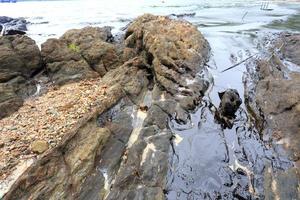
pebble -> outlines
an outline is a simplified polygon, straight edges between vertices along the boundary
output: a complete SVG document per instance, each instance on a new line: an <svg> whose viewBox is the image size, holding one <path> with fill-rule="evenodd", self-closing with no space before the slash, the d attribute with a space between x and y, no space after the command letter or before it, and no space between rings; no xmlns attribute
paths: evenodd
<svg viewBox="0 0 300 200"><path fill-rule="evenodd" d="M44 151L48 150L49 146L47 142L43 140L36 140L38 141L34 141L31 145L31 148L32 152L40 154L46 152Z"/></svg>

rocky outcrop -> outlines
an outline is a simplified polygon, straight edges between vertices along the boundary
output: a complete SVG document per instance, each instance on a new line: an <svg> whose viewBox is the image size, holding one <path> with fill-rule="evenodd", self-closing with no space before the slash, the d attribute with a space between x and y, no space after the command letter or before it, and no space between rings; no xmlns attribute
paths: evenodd
<svg viewBox="0 0 300 200"><path fill-rule="evenodd" d="M102 116L125 96L132 98L137 95L141 95L149 83L143 63L137 58L128 62L106 75L101 82L96 82L95 92L102 93L101 88L107 88L101 97L99 94L96 101L94 94L86 94L80 98L85 98L94 105L89 108L84 108L90 103L86 102L79 104L80 110L90 110L89 112L81 113L81 116L76 117L71 108L66 101L66 106L58 106L64 108L64 112L69 114L62 116L65 121L55 122L56 121L52 120L52 129L59 129L60 137L64 137L63 141L49 152L45 154L19 178L19 180L5 198L10 199L26 199L31 198L36 199L40 198L53 199L61 198L65 199L77 197L82 199L86 195L92 195L88 187L94 186L97 198L98 199L105 194L103 173L100 178L94 174L100 174L95 166L100 165L107 165L116 171L132 129L131 119L130 115L126 114L127 118L121 119L122 115L114 116L114 120L105 121L98 119L98 115ZM70 91L70 88L76 88L77 86L71 84L66 85L55 91L59 94L63 94L64 91ZM98 189L92 184L88 184L84 181L94 181L100 184ZM49 119L42 122L39 118L40 124L35 122L34 127L46 123ZM55 128L55 124L62 122L62 128ZM49 130L44 130L40 134L48 135ZM45 94L52 99L56 97L50 93ZM57 107L57 103L52 102L51 107ZM75 100L80 95L73 93ZM17 130L22 131L16 123L15 127ZM85 86L82 87L77 92L81 93ZM72 118L73 126L68 124ZM111 158L113 152L116 158ZM80 83L86 85L85 80ZM99 164L98 161L106 159ZM88 84L86 89L92 86ZM115 120L121 120L118 124ZM52 185L48 185L49 181L51 181ZM41 186L45 189L40 191ZM45 103L40 101L40 105ZM98 192L103 190L103 194ZM58 97L57 101L62 100ZM49 174L45 176L41 174ZM51 168L51 173L48 172Z"/></svg>
<svg viewBox="0 0 300 200"><path fill-rule="evenodd" d="M21 18L13 18L4 16L0 16L0 31L1 35L14 35L18 34L23 35L26 33L27 29L27 22L25 19Z"/></svg>
<svg viewBox="0 0 300 200"><path fill-rule="evenodd" d="M82 109L91 111L82 113L77 117L72 115L72 126L63 126L64 133L57 132L65 137L57 146L47 151L30 167L23 174L4 197L4 199L165 199L164 191L169 162L170 142L172 134L168 125L170 118L182 123L188 122L189 118L187 111L194 109L209 85L198 75L204 68L204 64L209 56L209 47L207 42L194 25L184 21L175 21L165 17L149 15L143 15L134 21L126 32L123 48L123 55L119 56L116 46L108 42L112 37L105 29L93 28L89 27L84 29L67 31L60 39L51 39L42 45L42 54L49 74L55 83L60 84L96 76L102 76L93 87L89 85L85 88L80 88L71 99L78 101L77 92L81 94L83 89L93 88L92 93L96 93L102 88L106 88L100 100L90 93L83 98L89 99L82 104ZM67 117L74 106L72 102L65 106L51 106L51 111L48 115L54 115L59 119L60 107L66 108ZM75 86L67 84L57 91L58 95L62 95L62 89L69 91ZM87 80L79 82L84 85ZM61 120L53 122L62 124ZM119 64L125 60L129 59L123 64ZM93 109L85 104L92 105Z"/></svg>
<svg viewBox="0 0 300 200"><path fill-rule="evenodd" d="M273 75L269 75L260 80L257 86L256 100L264 115L267 123L267 127L273 130L273 133L278 140L286 141L286 146L292 150L291 158L296 161L300 159L300 131L299 127L300 123L300 112L299 108L300 96L300 73L291 73L290 76L291 79L285 79L284 76L275 78ZM262 64L261 67L270 67ZM271 65L272 69L275 67Z"/></svg>
<svg viewBox="0 0 300 200"><path fill-rule="evenodd" d="M41 62L40 53L35 41L26 36L22 36L16 35L18 36L6 36L0 38L0 57L1 61L0 76L0 81L5 82L14 78L18 76L23 76L21 77L27 78L31 77L35 72L41 68Z"/></svg>
<svg viewBox="0 0 300 200"><path fill-rule="evenodd" d="M8 86L4 84L0 84L0 118L7 116L18 109L22 104L23 102L22 98L21 98L16 94L15 90L12 86Z"/></svg>
<svg viewBox="0 0 300 200"><path fill-rule="evenodd" d="M172 134L168 126L168 120L171 118L185 124L189 119L187 111L194 109L209 85L203 80L196 76L203 68L203 64L207 61L209 54L209 47L207 42L196 28L188 22L178 21L171 20L167 17L148 15L147 14L138 18L129 26L125 36L125 46L134 50L136 54L144 60L145 66L148 73L148 80L150 80L150 91L145 94L143 98L142 105L137 112L138 122L134 123L133 130L119 168L108 193L106 199L164 199L164 189L166 186L166 177L168 170L169 160L170 142Z"/></svg>
<svg viewBox="0 0 300 200"><path fill-rule="evenodd" d="M122 98L124 94L121 89L121 87L117 85L109 88L106 92L106 97L100 99L100 103L92 107L90 112L79 118L72 128L65 134L60 144L50 150L40 158L30 167L27 170L12 187L11 191L3 198L6 199L61 199L69 199L74 197L78 192L82 186L82 183L91 172L94 169L96 157L101 153L101 150L109 137L111 133L108 128L100 128L97 124L97 115L104 112L115 104Z"/></svg>
<svg viewBox="0 0 300 200"><path fill-rule="evenodd" d="M0 37L0 97L0 118L8 115L17 110L19 106L21 106L23 101L22 98L33 92L34 88L32 85L27 83L27 82L35 73L41 69L41 61L40 52L37 46L34 41L26 36L16 35L14 36L6 36Z"/></svg>
<svg viewBox="0 0 300 200"><path fill-rule="evenodd" d="M295 162L295 168L282 172L275 176L266 171L265 176L266 184L270 181L270 185L266 187L266 198L269 199L275 198L282 199L295 199L299 198L297 188L299 185L300 175L299 177L300 155L300 100L300 73L296 71L290 71L273 51L270 59L262 59L257 62L256 70L257 74L252 76L255 84L254 92L252 90L253 97L250 95L248 87L248 102L255 116L258 128L262 130L262 134L271 138L271 142L277 149L284 148L288 153L291 160ZM297 65L299 62L299 46L294 45L298 43L300 38L296 36L281 36L277 44L283 54L283 59L288 58ZM290 185L287 189L286 185Z"/></svg>
<svg viewBox="0 0 300 200"><path fill-rule="evenodd" d="M87 27L82 29L76 29L66 32L63 36L58 39L50 39L43 43L41 49L43 59L46 64L46 68L49 75L56 84L63 84L72 81L80 80L88 78L93 78L99 76L104 76L106 72L120 65L119 60L115 46L109 42L113 39L109 28L99 28Z"/></svg>
<svg viewBox="0 0 300 200"><path fill-rule="evenodd" d="M144 57L151 68L156 84L179 100L183 107L188 108L192 102L180 101L180 94L191 99L195 99L199 94L203 88L203 82L199 81L195 83L191 83L201 69L208 58L209 46L207 42L195 26L185 21L178 21L172 20L167 17L148 15L146 14L136 20L129 26L125 36L125 43L127 47L134 48L136 52Z"/></svg>
<svg viewBox="0 0 300 200"><path fill-rule="evenodd" d="M266 127L272 129L277 140L287 141L283 143L291 150L291 158L295 161L300 160L300 131L299 127L300 123L300 112L299 108L300 96L300 74L298 70L289 69L275 53L269 60L260 60L257 64L258 74L258 78L255 97L258 107L262 109L263 114L267 124ZM300 53L300 47L294 44L300 43L300 38L297 34L293 36L289 35L282 35L278 40L277 45L280 49L283 55L283 59L287 58L296 65L298 65L298 60Z"/></svg>

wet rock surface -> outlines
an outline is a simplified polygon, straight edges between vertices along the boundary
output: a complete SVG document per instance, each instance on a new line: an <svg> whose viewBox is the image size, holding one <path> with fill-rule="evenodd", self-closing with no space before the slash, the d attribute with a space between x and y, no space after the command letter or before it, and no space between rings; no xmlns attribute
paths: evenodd
<svg viewBox="0 0 300 200"><path fill-rule="evenodd" d="M265 147L261 141L257 131L253 129L246 112L243 108L239 108L236 114L236 118L231 128L224 128L215 118L215 108L210 106L211 102L205 96L199 109L191 115L191 121L196 125L185 126L179 125L176 121L172 121L171 124L173 134L173 156L170 162L169 176L166 190L168 199L191 199L195 198L202 199L264 199L263 188L261 184L263 181L263 173L265 166L269 161L272 150Z"/></svg>
<svg viewBox="0 0 300 200"><path fill-rule="evenodd" d="M2 36L5 35L15 35L20 34L18 35L23 35L26 33L27 29L27 23L28 23L25 19L21 18L13 18L4 16L0 16L0 32Z"/></svg>
<svg viewBox="0 0 300 200"><path fill-rule="evenodd" d="M167 17L144 15L134 21L129 27L123 44L117 44L109 43L112 39L109 31L105 28L88 28L68 31L59 39L51 39L42 45L42 56L50 77L58 85L67 84L61 88L53 86L53 92L50 91L38 98L45 99L52 96L57 104L63 91L74 90L69 94L75 97L77 92L86 91L91 85L87 79L96 76L103 76L94 82L95 93L100 92L103 96L97 101L91 93L82 98L93 104L90 112L85 112L78 116L75 112L70 125L57 130L63 130L60 135L63 141L59 142L59 137L52 148L43 153L17 180L3 199L55 199L59 198L68 199L72 198L87 199L165 199L164 192L169 161L170 141L172 135L168 125L169 117L186 124L189 119L187 112L197 106L208 85L198 73L204 69L204 63L208 60L209 52L209 47L207 42L198 30L188 22L171 20ZM63 117L73 113L73 108L80 104L85 111L85 104L69 101L53 114ZM119 61L120 50L116 51L116 46L120 46L123 53ZM66 84L67 83L83 79L80 83ZM49 127L45 127L44 131L49 132ZM104 89L98 92L97 88ZM9 118L5 118L9 124ZM34 107L35 100L32 101Z"/></svg>
<svg viewBox="0 0 300 200"><path fill-rule="evenodd" d="M0 111L0 118L7 116L17 110L21 106L23 102L23 98L29 95L34 93L35 88L32 83L29 82L29 79L37 72L42 69L41 62L40 52L37 45L33 40L26 36L17 35L15 36L6 36L0 37L0 89Z"/></svg>
<svg viewBox="0 0 300 200"><path fill-rule="evenodd" d="M147 73L143 80L149 80L149 83L145 85L150 91L138 98L142 104L138 103L135 109L133 121L133 129L115 176L108 179L108 184L111 189L107 191L106 199L164 199L164 189L166 182L166 176L168 168L168 164L170 141L172 135L168 127L168 121L169 117L178 119L182 119L186 122L188 117L184 118L188 108L194 108L202 94L201 92L206 90L204 81L199 79L192 85L200 90L190 90L195 92L195 96L189 97L186 95L179 98L174 97L181 88L175 81L168 89L157 79L163 80L172 79L171 83L178 75L176 71L177 65L169 66L169 75L158 72L161 67L165 67L160 62L157 54L149 46L158 46L162 45L161 50L166 48L167 42L163 39L159 41L160 35L154 31L155 27L159 27L166 30L163 37L170 38L174 36L190 41L187 34L180 35L180 30L184 27L186 31L196 35L194 45L200 47L194 49L203 55L199 60L199 55L191 54L190 57L176 57L177 62L191 62L190 65L181 66L182 70L186 70L190 72L182 76L181 81L184 82L186 78L195 79L198 70L188 70L189 67L194 67L191 63L198 64L197 66L202 67L208 55L207 43L194 27L185 22L179 22L173 21L165 17L160 17L149 15L144 15L136 20L127 30L125 42L127 48L131 48L143 61L141 66ZM138 101L130 94L138 94L134 88L129 87L125 87L126 92L133 101ZM111 169L110 165L105 165L100 163L100 168L104 168L107 173L111 174ZM174 53L180 49L175 47L169 51L170 54ZM162 27L166 22L174 23L174 25ZM140 59L135 58L133 63L141 62ZM169 55L165 55L166 60L172 60ZM169 44L175 42L176 37L174 40L168 41ZM135 36L141 32L146 35ZM110 72L103 78L110 77ZM185 47L181 47L182 51L186 51ZM141 82L142 78L138 78L138 82ZM146 20L148 24L142 25Z"/></svg>
<svg viewBox="0 0 300 200"><path fill-rule="evenodd" d="M190 124L181 124L174 120L171 121L170 126L172 130L172 149L167 186L165 190L167 199L288 199L298 199L299 173L292 158L286 155L286 150L280 142L274 142L276 137L270 135L270 129L264 119L263 110L253 105L249 109L247 101L256 96L256 92L244 90L245 76L242 80L243 73L237 73L244 66L252 73L253 77L263 79L271 74L278 78L283 77L291 82L294 73L288 73L280 67L288 64L290 70L297 71L296 66L285 62L281 63L279 59L274 59L277 50L273 48L269 54L260 48L258 54L262 57L266 57L265 66L270 66L269 62L274 64L272 68L264 68L260 72L252 69L256 62L256 57L248 62L242 62L238 69L232 69L224 74L215 71L214 67L220 70L216 63L223 65L229 59L233 67L239 62L230 60L236 54L240 56L241 61L246 60L242 53L248 51L240 42L241 47L230 49L235 53L227 53L227 44L219 43L212 50L214 54L209 64L210 70L214 72L212 84L213 89L206 93L200 104L199 109L195 112L190 113ZM218 96L218 91L224 91L227 84L234 85L241 95L235 99L246 97L238 110L231 109L236 111L234 120L230 120L230 126L224 126L216 116L217 106L221 103L220 109L224 106ZM280 97L279 88L272 94L267 93L261 94L264 99ZM235 74L241 74L240 79L230 80ZM280 88L287 92L285 98L291 93L287 88ZM252 88L256 83L251 81L247 87ZM280 127L285 120L275 122ZM283 87L281 82L276 84L276 88ZM294 86L290 85L291 89L297 87L298 81ZM227 54L225 56L216 54L216 52ZM254 50L249 51L257 53L256 45ZM246 53L246 59L252 56ZM260 102L266 106L265 100ZM291 136L297 141L297 136ZM258 36L258 43L262 42ZM284 48L280 43L278 47ZM266 42L271 42L269 37ZM292 99L294 94L289 95ZM274 110L277 106L270 108ZM274 82L279 81L275 78ZM292 120L291 124L296 122Z"/></svg>
<svg viewBox="0 0 300 200"><path fill-rule="evenodd" d="M300 113L299 109L300 95L300 74L297 70L299 67L299 45L295 45L300 42L298 35L282 34L276 41L275 50L271 52L271 57L268 59L262 59L256 62L256 68L257 74L250 73L252 78L256 84L254 89L254 96L248 96L250 106L254 112L257 125L262 131L263 138L268 138L269 142L283 155L287 153L290 160L294 162L295 167L288 170L279 172L274 174L270 170L265 172L266 184L269 182L270 189L266 189L266 198L270 199L274 198L283 199L299 199L299 182L300 178L299 173L300 131L299 127L300 123ZM286 59L291 61L287 63ZM293 64L293 68L289 67ZM285 187L289 184L289 188ZM278 149L285 149L283 151Z"/></svg>

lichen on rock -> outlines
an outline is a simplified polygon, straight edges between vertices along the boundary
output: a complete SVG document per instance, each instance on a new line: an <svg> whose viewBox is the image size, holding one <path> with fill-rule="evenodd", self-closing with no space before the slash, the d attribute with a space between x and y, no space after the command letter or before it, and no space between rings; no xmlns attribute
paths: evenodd
<svg viewBox="0 0 300 200"><path fill-rule="evenodd" d="M87 27L82 29L73 29L68 31L58 39L49 39L44 43L42 45L42 55L45 62L47 71L54 82L61 85L68 82L90 78L94 78L98 76L104 76L107 71L116 67L120 64L116 49L114 45L110 43L111 37L110 28L99 28Z"/></svg>

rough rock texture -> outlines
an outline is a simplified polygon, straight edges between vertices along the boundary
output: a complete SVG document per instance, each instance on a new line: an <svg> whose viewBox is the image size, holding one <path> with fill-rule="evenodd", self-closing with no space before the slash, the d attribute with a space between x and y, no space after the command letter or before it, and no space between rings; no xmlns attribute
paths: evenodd
<svg viewBox="0 0 300 200"><path fill-rule="evenodd" d="M41 68L41 62L40 53L38 47L34 41L28 37L24 36L17 35L15 36L10 36L0 37L0 59L1 64L0 73L0 81L5 82L9 80L18 76L22 76L28 79L35 72Z"/></svg>
<svg viewBox="0 0 300 200"><path fill-rule="evenodd" d="M225 129L227 128L232 129L233 125L234 125L234 121L236 117L235 113L237 112L242 102L242 100L239 95L238 91L235 89L228 89L226 90L218 93L220 99L220 103L217 112L215 112L215 116L214 117L217 123L218 123Z"/></svg>
<svg viewBox="0 0 300 200"><path fill-rule="evenodd" d="M34 153L38 153L39 154L44 153L47 149L48 151L49 146L48 142L43 140L36 140L38 141L34 141L31 145L31 149Z"/></svg>
<svg viewBox="0 0 300 200"><path fill-rule="evenodd" d="M4 16L0 16L0 33L3 33L0 35L12 35L21 34L21 35L25 34L25 31L27 31L27 22L25 19L21 18L13 18Z"/></svg>
<svg viewBox="0 0 300 200"><path fill-rule="evenodd" d="M271 128L274 132L278 140L285 138L287 139L286 143L287 147L293 151L291 155L294 161L300 160L300 127L299 129L300 121L300 112L299 108L300 96L300 73L292 73L290 75L291 79L289 80L282 78L275 78L271 76L266 77L259 82L257 86L257 91L256 99L258 104L261 108L267 122L267 127Z"/></svg>
<svg viewBox="0 0 300 200"><path fill-rule="evenodd" d="M300 73L290 73L289 75L291 79L285 79L281 71L276 71L276 65L270 64L272 65L259 64L262 70L267 71L262 68L267 67L271 67L272 73L268 75L264 74L262 78L258 83L256 91L256 102L259 107L264 117L262 120L265 122L264 127L264 134L270 133L273 141L276 144L283 145L284 149L288 152L290 160L291 159L299 169L292 169L285 172L281 172L279 176L277 175L270 179L277 183L276 190L270 191L266 190L266 197L270 198L275 194L281 199L295 199L299 198L299 192L297 188L299 185L300 176L299 172L300 160L300 111L299 107L300 97ZM289 188L285 186L289 184Z"/></svg>
<svg viewBox="0 0 300 200"><path fill-rule="evenodd" d="M59 89L55 88L49 90L47 94L26 100L21 108L16 112L10 116L0 120L0 142L5 144L1 148L2 153L0 157L1 162L0 175L1 179L7 177L11 171L24 157L27 158L33 155L30 147L34 141L44 140L48 142L51 148L57 146L67 132L75 126L79 120L90 113L94 109L100 106L99 104L105 104L106 99L109 98L113 99L115 98L113 94L111 94L111 88L107 89L107 86L98 79L86 81L63 86Z"/></svg>
<svg viewBox="0 0 300 200"><path fill-rule="evenodd" d="M101 148L106 141L110 134L109 129L102 129L96 126L96 124L92 119L86 123L81 128L76 131L76 135L68 139L67 142L63 142L60 146L52 150L49 154L38 161L26 172L30 174L30 179L26 178L22 179L21 177L19 180L19 187L12 193L7 195L7 199L69 199L72 195L72 191L78 191L82 182L93 168L96 155L101 152ZM25 192L21 189L25 187L31 193Z"/></svg>
<svg viewBox="0 0 300 200"><path fill-rule="evenodd" d="M300 66L300 34L290 34L292 35L286 34L282 39L283 47L282 51L284 56L292 61L296 64Z"/></svg>
<svg viewBox="0 0 300 200"><path fill-rule="evenodd" d="M1 83L0 84L0 119L4 117L9 115L18 109L23 103L23 99L19 97L16 93L14 88L12 86Z"/></svg>
<svg viewBox="0 0 300 200"><path fill-rule="evenodd" d="M32 93L34 89L32 85L26 82L28 79L38 71L41 69L41 61L40 52L37 45L33 40L26 36L14 35L16 36L6 36L0 37L0 119L10 114L15 111L21 106L23 101L22 98L27 95Z"/></svg>
<svg viewBox="0 0 300 200"><path fill-rule="evenodd" d="M84 145L90 146L83 137L101 128L97 122L97 116L113 106L126 94L131 98L142 92L142 89L147 87L148 83L147 74L143 67L142 63L134 59L135 60L129 61L119 68L114 70L101 80L87 81L85 80L78 83L67 84L58 89L51 91L34 101L26 102L27 107L22 107L20 111L10 118L6 118L0 121L4 126L5 130L2 134L9 134L14 145L14 152L19 159L11 159L5 160L1 158L1 162L6 162L1 166L16 166L21 159L31 156L30 152L24 155L20 148L29 149L30 138L43 139L50 141L52 147L56 147L62 145L70 145L69 137L76 137L72 134L78 135L82 126L87 126L87 119L93 118L89 126L95 127L91 130L85 131L81 137L76 139L76 143L81 143L75 145L74 153L70 155L70 159L77 156L81 152ZM24 174L23 179L30 180L36 179L38 183L34 183L28 187L27 183L23 187L22 182L17 182L16 186L6 198L28 199L27 193L33 195L29 197L34 199L41 197L48 199L55 198L57 194L61 194L63 198L70 198L74 195L79 195L80 188L84 178L76 183L72 182L73 178L69 178L70 175L65 171L59 173L60 168L63 168L62 160L53 159L53 155L52 150L45 154L41 159L49 159L47 166L51 166L62 165L60 167L53 169L53 174L59 174L54 178L50 173L49 177L44 177L45 182L39 182L40 174L34 174L35 170L30 169ZM90 168L95 164L89 164L89 169L80 165L80 170L76 171L72 176L77 177L80 173L85 178L89 174L93 173L94 168ZM9 150L13 145L8 143L2 147L2 151L12 154ZM36 167L41 168L39 173L45 173L49 169L43 165L37 163ZM84 162L91 163L95 163L95 159L101 154L90 157ZM92 154L105 144L104 143L91 151L86 154ZM75 189L70 192L68 184L77 185ZM58 187L62 180L68 181L62 188ZM30 126L26 125L26 119L35 121ZM114 128L109 126L110 134L117 132ZM50 180L57 188L47 186ZM46 188L42 191L35 191L39 188L46 185ZM19 138L20 141L18 146L14 138ZM4 167L0 174L7 171ZM27 131L33 133L23 135ZM26 188L25 193L17 191L24 190ZM64 97L68 100L61 101ZM119 151L113 149L116 154ZM123 152L119 152L119 158ZM120 125L125 125L123 121ZM107 129L104 125L102 129ZM35 129L35 127L40 127L40 129ZM66 157L70 153L65 153ZM14 160L18 163L12 163ZM35 107L34 110L29 108ZM15 121L16 117L19 121ZM125 127L121 127L123 131ZM95 139L94 135L91 139ZM59 142L62 138L63 142ZM126 137L125 135L120 137Z"/></svg>
<svg viewBox="0 0 300 200"><path fill-rule="evenodd" d="M112 38L109 28L99 28L88 27L81 29L74 29L66 32L63 36L58 39L50 39L42 44L42 56L46 65L46 69L53 81L57 84L63 84L67 82L85 79L88 78L92 78L105 75L105 73L119 65L119 60L115 46L109 42Z"/></svg>
<svg viewBox="0 0 300 200"><path fill-rule="evenodd" d="M125 36L125 43L128 48L132 48L144 61L147 68L152 90L145 94L140 108L137 112L137 121L133 122L133 130L119 168L111 186L111 189L105 199L164 199L164 189L166 185L166 178L169 162L170 140L172 136L168 126L168 121L170 117L184 123L188 120L187 110L194 109L198 101L202 96L207 88L206 82L197 77L197 73L200 72L209 55L209 49L208 44L199 31L194 26L187 22L170 20L168 17L162 17L150 15L143 15L137 19L129 26ZM147 109L140 109L147 106Z"/></svg>
<svg viewBox="0 0 300 200"><path fill-rule="evenodd" d="M278 57L275 55L268 61L261 60L263 61L258 62L258 69L259 79L256 91L256 100L264 115L267 122L267 126L276 132L276 136L278 140L282 139L286 140L285 144L291 151L291 158L296 161L300 159L300 112L299 108L300 96L300 75L299 70L292 71L286 67ZM283 54L283 58L288 58L292 62L297 65L296 68L300 68L298 64L300 53L300 46L295 44L300 44L300 39L299 35L282 35L277 45L280 46Z"/></svg>
<svg viewBox="0 0 300 200"><path fill-rule="evenodd" d="M286 171L276 175L271 175L266 172L265 179L269 181L272 187L266 186L266 199L299 199L299 183L300 177L299 173L300 161L300 91L300 73L291 71L286 67L276 54L273 54L269 60L259 60L256 67L257 71L257 80L254 80L256 83L254 94L255 94L254 99L250 102L250 106L254 112L258 123L258 127L263 130L263 135L270 135L273 145L278 146L282 146L288 153L291 160L295 162L296 168ZM299 52L300 46L295 44L299 43L299 37L287 36L281 36L278 47L281 48L285 58L289 58L293 63L298 64Z"/></svg>
<svg viewBox="0 0 300 200"><path fill-rule="evenodd" d="M123 65L117 65L120 61L117 55L116 47L106 41L112 39L103 29L89 28L69 31L58 40L48 40L42 47L42 53L50 74L55 82L59 84L97 75L104 76L96 84L95 89L104 87L108 90L102 95L107 96L106 103L96 104L96 109L82 115L72 128L64 127L64 140L54 148L46 151L18 180L3 199L150 199L164 199L164 191L169 161L170 141L172 135L168 125L168 119L173 118L184 124L190 119L186 111L194 109L206 90L208 85L198 74L204 67L209 55L209 48L208 44L196 27L185 21L175 21L168 18L149 15L143 15L134 21L127 29L121 61L128 59ZM66 106L66 110L70 110L73 104L81 106L77 101ZM58 118L69 113L56 113ZM72 84L63 86L73 88ZM76 66L70 72L70 66ZM115 91L111 96L109 90ZM52 129L45 127L46 132ZM81 84L88 82L84 79ZM79 91L87 90L90 86ZM98 101L91 99L92 103ZM61 93L59 88L57 95ZM62 99L61 95L57 100ZM105 50L101 51L102 46Z"/></svg>
<svg viewBox="0 0 300 200"><path fill-rule="evenodd" d="M109 137L111 133L108 129L97 126L96 120L98 114L103 112L118 102L124 94L119 86L115 86L109 88L105 97L100 98L100 102L91 107L90 111L77 118L75 123L72 126L64 127L65 134L61 135L62 141L56 146L44 154L31 166L27 170L12 187L9 193L3 199L69 199L79 191L82 183L84 180L94 168L95 157L101 152L103 145ZM70 110L70 106L64 109ZM52 138L56 140L60 138Z"/></svg>
<svg viewBox="0 0 300 200"><path fill-rule="evenodd" d="M134 48L137 53L143 56L151 67L151 72L154 77L156 84L164 90L165 90L177 99L183 107L189 109L189 107L197 97L201 96L201 89L205 89L203 81L192 81L196 76L197 73L203 68L203 64L208 60L209 45L197 28L191 24L185 21L178 21L172 20L167 17L157 16L147 14L140 17L129 26L125 36L125 43L127 47ZM189 96L189 100L186 98L180 98L183 96Z"/></svg>

